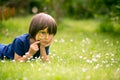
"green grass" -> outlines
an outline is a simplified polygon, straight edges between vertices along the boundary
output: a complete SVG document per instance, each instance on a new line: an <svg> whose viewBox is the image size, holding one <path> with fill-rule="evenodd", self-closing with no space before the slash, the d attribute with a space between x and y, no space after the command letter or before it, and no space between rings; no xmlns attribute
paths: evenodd
<svg viewBox="0 0 120 80"><path fill-rule="evenodd" d="M96 29L99 24L99 22L95 20L79 20L65 19L59 24L58 28L58 32L55 37L50 49L50 57L51 61L49 63L45 63L39 60L39 59L28 62L22 63L10 61L1 61L0 64L0 80L120 80L120 37L110 33L102 33L96 32ZM7 21L2 22L2 25L4 25L0 31L0 43L4 43L7 44L11 42L14 38L15 37L21 34L28 32L28 28L31 16L23 18L14 18Z"/></svg>

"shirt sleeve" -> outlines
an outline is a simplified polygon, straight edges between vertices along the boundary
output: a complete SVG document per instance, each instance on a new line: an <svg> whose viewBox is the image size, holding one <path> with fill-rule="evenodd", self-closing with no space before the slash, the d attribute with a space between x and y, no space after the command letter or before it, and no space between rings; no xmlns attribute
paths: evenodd
<svg viewBox="0 0 120 80"><path fill-rule="evenodd" d="M46 54L49 55L49 46L48 46L44 49L46 49Z"/></svg>
<svg viewBox="0 0 120 80"><path fill-rule="evenodd" d="M23 56L25 54L24 47L24 43L22 42L23 41L18 38L16 38L13 42L13 47L14 53L18 54L19 56Z"/></svg>

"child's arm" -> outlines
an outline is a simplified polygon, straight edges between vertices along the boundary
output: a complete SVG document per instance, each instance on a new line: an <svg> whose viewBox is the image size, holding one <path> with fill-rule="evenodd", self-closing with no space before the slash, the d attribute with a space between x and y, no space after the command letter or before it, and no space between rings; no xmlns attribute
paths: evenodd
<svg viewBox="0 0 120 80"><path fill-rule="evenodd" d="M47 54L46 53L45 47L44 46L40 46L40 54L41 52L40 56L42 60L48 62L49 60L49 58Z"/></svg>
<svg viewBox="0 0 120 80"><path fill-rule="evenodd" d="M53 37L53 35L49 35L48 39L46 40L41 40L40 43L40 57L41 57L43 61L49 61L49 58L47 54L46 53L45 47L49 46L51 44Z"/></svg>
<svg viewBox="0 0 120 80"><path fill-rule="evenodd" d="M31 58L32 55L31 55L28 53L22 56L21 56L16 53L14 55L14 60L16 61L23 62L27 61L30 57Z"/></svg>
<svg viewBox="0 0 120 80"><path fill-rule="evenodd" d="M29 51L26 53L24 54L26 55L21 56L16 53L14 55L14 60L17 61L23 62L28 60L30 58L39 50L38 45L40 42L41 41L36 41L38 42L34 42L34 43L30 45Z"/></svg>

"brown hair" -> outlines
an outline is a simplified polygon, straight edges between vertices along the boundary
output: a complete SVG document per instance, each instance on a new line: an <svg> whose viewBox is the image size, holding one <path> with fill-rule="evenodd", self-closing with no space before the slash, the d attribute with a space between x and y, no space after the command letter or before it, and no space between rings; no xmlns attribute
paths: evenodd
<svg viewBox="0 0 120 80"><path fill-rule="evenodd" d="M40 31L38 30L44 30L42 29L48 28L48 33L51 34L55 35L57 31L57 26L55 20L49 15L45 13L40 13L38 14L37 14L34 16L33 17L30 24L29 29L29 33L31 38L35 38L36 34Z"/></svg>

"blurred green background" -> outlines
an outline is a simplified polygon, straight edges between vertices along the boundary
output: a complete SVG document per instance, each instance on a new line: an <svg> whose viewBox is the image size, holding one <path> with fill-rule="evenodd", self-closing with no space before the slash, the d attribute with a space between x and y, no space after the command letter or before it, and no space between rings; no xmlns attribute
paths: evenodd
<svg viewBox="0 0 120 80"><path fill-rule="evenodd" d="M120 0L0 0L0 21L5 20L6 20L12 17L25 16L32 14L35 14L41 12L45 12L51 14L56 20L58 22L63 21L61 20L65 17L68 17L74 19L92 19L90 18L100 20L101 24L99 26L99 31L106 32L111 32L120 33L120 26L117 25L120 23ZM0 25L1 27L1 23Z"/></svg>
<svg viewBox="0 0 120 80"><path fill-rule="evenodd" d="M4 60L0 60L0 80L120 80L120 36L119 38L120 30L120 0L0 0L0 43L7 44L11 43L14 39L15 37L28 32L29 25L31 20L32 16L40 12L45 12L53 16L57 22L58 26L58 31L54 39L50 49L50 58L51 62L47 63L45 63L38 59L30 62L29 61L21 64L16 62Z"/></svg>

